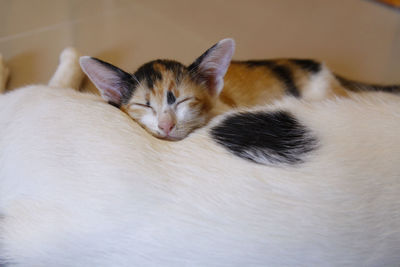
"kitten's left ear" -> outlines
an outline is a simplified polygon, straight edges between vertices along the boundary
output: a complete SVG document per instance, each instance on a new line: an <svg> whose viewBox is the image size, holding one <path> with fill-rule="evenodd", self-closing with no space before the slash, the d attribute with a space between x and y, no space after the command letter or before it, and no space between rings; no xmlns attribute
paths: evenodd
<svg viewBox="0 0 400 267"><path fill-rule="evenodd" d="M104 99L111 104L118 107L125 102L127 102L131 96L132 92L135 87L137 82L134 80L130 74L120 69L113 65L93 57L84 56L80 58L80 64L82 69L99 90L103 99Z"/></svg>
<svg viewBox="0 0 400 267"><path fill-rule="evenodd" d="M212 96L218 96L223 88L224 82L224 77L229 66L235 49L235 43L233 39L228 38L222 40L210 48L192 63L188 68L192 76L196 82L201 83L206 85L209 91Z"/></svg>

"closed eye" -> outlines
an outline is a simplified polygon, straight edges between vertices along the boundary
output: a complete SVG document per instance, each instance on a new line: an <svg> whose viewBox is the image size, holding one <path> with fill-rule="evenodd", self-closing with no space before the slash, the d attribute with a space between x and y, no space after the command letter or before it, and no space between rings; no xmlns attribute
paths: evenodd
<svg viewBox="0 0 400 267"><path fill-rule="evenodd" d="M178 104L175 105L178 105L187 101L194 99L197 99L194 97L188 97L186 98L185 98L182 100L176 103Z"/></svg>
<svg viewBox="0 0 400 267"><path fill-rule="evenodd" d="M150 105L146 104L138 103L131 103L129 106L129 107L133 105L142 107L147 108L153 109Z"/></svg>

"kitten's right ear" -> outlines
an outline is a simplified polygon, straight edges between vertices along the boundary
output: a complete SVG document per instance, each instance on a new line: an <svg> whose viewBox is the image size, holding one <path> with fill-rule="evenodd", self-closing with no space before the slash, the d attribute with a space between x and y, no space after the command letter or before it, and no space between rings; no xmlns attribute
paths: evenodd
<svg viewBox="0 0 400 267"><path fill-rule="evenodd" d="M222 40L210 48L192 63L188 68L192 76L197 83L205 84L209 91L212 96L218 96L223 88L224 82L224 77L229 66L235 49L235 43L233 39L228 38Z"/></svg>
<svg viewBox="0 0 400 267"><path fill-rule="evenodd" d="M111 104L119 107L122 104L127 102L131 96L132 92L136 85L136 81L131 77L133 76L118 68L113 65L93 57L85 56L80 58L80 64L82 69L98 89L105 100Z"/></svg>

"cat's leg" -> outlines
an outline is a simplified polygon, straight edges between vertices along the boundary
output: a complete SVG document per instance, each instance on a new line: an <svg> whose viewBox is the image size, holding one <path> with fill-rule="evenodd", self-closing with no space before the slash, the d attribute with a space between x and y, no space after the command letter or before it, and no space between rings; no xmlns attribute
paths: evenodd
<svg viewBox="0 0 400 267"><path fill-rule="evenodd" d="M0 53L0 93L3 93L6 87L6 85L9 75L9 70L6 66L3 59L2 55Z"/></svg>
<svg viewBox="0 0 400 267"><path fill-rule="evenodd" d="M78 52L75 48L68 47L61 52L60 58L60 62L55 73L49 82L49 86L53 87L66 88L72 88L78 90L82 81L83 77L83 73L80 67L79 62L79 58L80 56Z"/></svg>

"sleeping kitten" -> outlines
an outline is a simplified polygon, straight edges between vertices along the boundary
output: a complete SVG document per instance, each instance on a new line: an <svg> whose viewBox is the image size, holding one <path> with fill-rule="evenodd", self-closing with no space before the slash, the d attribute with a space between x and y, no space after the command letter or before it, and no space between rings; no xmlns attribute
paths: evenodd
<svg viewBox="0 0 400 267"><path fill-rule="evenodd" d="M81 93L77 89L81 76L77 55L67 50L61 58L61 63L49 85L32 85L0 95L0 267L78 267L184 266L203 267L252 266L399 266L400 256L400 97L382 93L356 94L348 98L306 102L291 97L273 105L221 115L180 142L164 142L152 137L123 113L107 104L98 96ZM0 60L0 75L3 67Z"/></svg>
<svg viewBox="0 0 400 267"><path fill-rule="evenodd" d="M110 64L95 58L87 57L81 58L81 67L98 89L105 100L114 105L119 107L155 137L171 140L179 140L184 138L195 129L202 126L215 116L235 107L249 107L268 104L287 96L300 97L307 100L319 100L336 95L347 95L341 84L342 82L351 89L363 88L364 84L351 82L343 78L339 80L334 76L324 64L312 60L296 59L286 59L251 61L231 61L235 45L233 39L224 39L213 46L188 66L172 60L155 60L141 66L134 74L130 74Z"/></svg>

